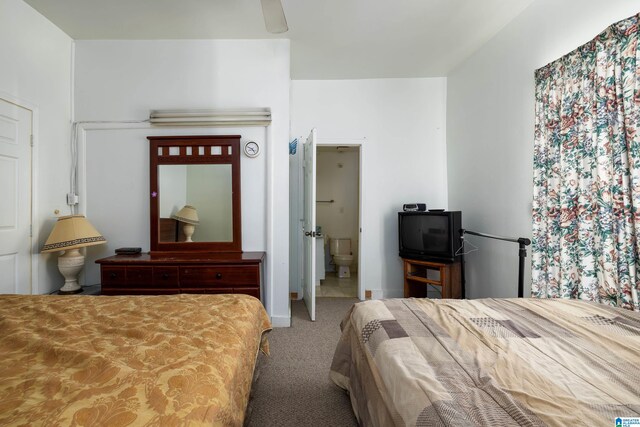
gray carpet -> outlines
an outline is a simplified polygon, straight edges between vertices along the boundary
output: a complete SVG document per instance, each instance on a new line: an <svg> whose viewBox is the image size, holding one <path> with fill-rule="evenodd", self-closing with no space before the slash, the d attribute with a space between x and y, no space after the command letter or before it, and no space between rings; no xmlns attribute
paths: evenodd
<svg viewBox="0 0 640 427"><path fill-rule="evenodd" d="M292 328L275 328L269 334L271 356L262 358L259 374L253 388L246 425L252 427L275 426L281 427L292 426L338 426L342 427L357 426L357 422L351 408L349 397L346 392L333 384L328 378L330 366L335 348L340 336L340 323L349 308L358 299L348 298L317 298L316 322L310 322L305 305L302 301L292 301Z"/></svg>

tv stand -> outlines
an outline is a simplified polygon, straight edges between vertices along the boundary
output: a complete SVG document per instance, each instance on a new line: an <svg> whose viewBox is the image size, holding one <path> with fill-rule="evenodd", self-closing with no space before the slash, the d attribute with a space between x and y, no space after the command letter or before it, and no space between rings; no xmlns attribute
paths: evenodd
<svg viewBox="0 0 640 427"><path fill-rule="evenodd" d="M462 297L461 286L461 265L460 261L455 261L448 263L417 260L403 258L404 266L404 298L412 297L423 298L427 297L428 285L440 286L442 298L448 298L459 299Z"/></svg>

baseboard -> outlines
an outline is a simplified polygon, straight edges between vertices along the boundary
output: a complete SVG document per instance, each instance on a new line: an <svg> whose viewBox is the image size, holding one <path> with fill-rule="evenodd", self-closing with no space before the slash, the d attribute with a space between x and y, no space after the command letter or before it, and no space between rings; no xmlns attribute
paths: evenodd
<svg viewBox="0 0 640 427"><path fill-rule="evenodd" d="M298 293L296 292L291 292L290 295L290 300L298 300Z"/></svg>
<svg viewBox="0 0 640 427"><path fill-rule="evenodd" d="M365 299L371 299L376 300L386 298L403 298L403 290L390 290L392 291L387 290L375 289L370 290L365 290Z"/></svg>
<svg viewBox="0 0 640 427"><path fill-rule="evenodd" d="M370 294L370 299L376 300L384 298L384 295L382 290L380 289L371 289L373 290L369 290Z"/></svg>
<svg viewBox="0 0 640 427"><path fill-rule="evenodd" d="M272 327L290 327L291 325L291 319L290 317L280 316L273 316L272 315L271 320Z"/></svg>

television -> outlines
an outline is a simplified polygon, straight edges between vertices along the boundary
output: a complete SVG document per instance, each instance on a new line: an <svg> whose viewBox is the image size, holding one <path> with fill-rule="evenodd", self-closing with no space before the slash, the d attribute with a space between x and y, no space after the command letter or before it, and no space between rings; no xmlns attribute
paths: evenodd
<svg viewBox="0 0 640 427"><path fill-rule="evenodd" d="M428 211L418 212L413 211L409 212L399 212L399 255L403 258L439 262L455 261L457 257L456 253L461 245L460 235L459 231L462 227L462 218L461 211Z"/></svg>

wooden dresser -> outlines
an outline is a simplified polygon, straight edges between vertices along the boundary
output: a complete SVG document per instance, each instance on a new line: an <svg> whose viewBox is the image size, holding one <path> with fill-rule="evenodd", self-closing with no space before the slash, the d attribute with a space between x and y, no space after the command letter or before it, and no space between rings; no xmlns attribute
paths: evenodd
<svg viewBox="0 0 640 427"><path fill-rule="evenodd" d="M146 295L188 293L240 293L254 296L264 302L262 295L262 264L265 256L265 252L217 252L213 253L197 252L172 253L165 252L156 254L118 255L96 260L101 267L101 294L106 295Z"/></svg>

